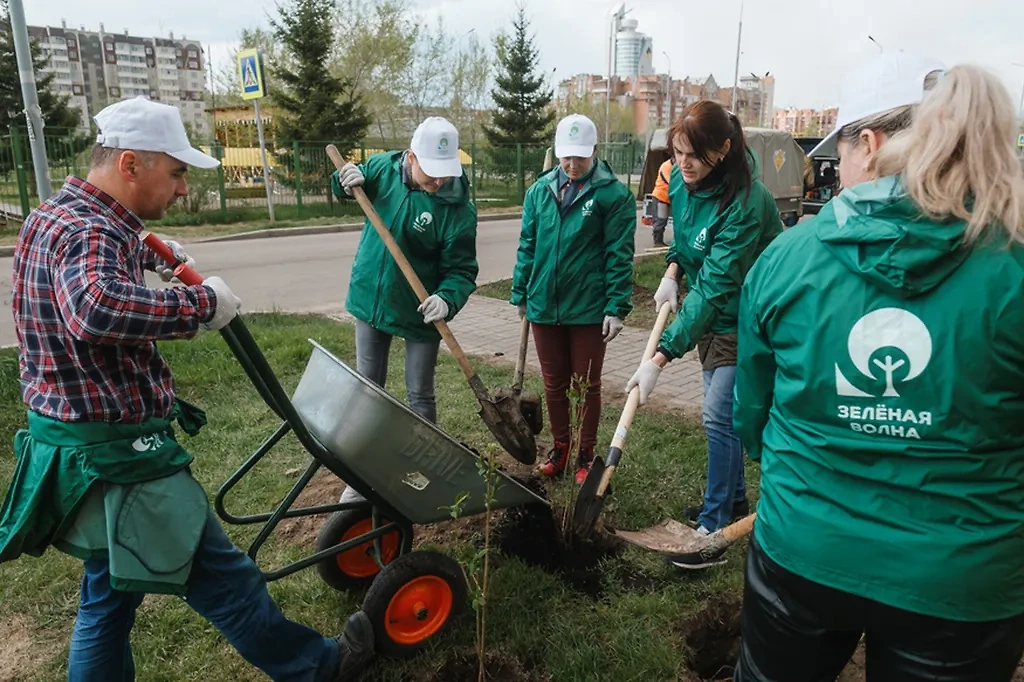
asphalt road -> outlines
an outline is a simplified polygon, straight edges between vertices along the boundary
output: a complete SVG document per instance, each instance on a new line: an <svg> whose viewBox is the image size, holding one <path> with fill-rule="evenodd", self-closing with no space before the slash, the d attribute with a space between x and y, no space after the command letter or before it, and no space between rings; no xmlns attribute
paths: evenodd
<svg viewBox="0 0 1024 682"><path fill-rule="evenodd" d="M220 275L241 298L244 311L330 312L342 310L360 232L186 244L187 251L197 260L197 269L202 275ZM510 277L514 267L520 227L518 219L479 223L477 247L480 270L478 284ZM11 308L11 277L13 258L2 258L0 262L0 295L3 309L0 315L0 346L16 345ZM637 253L651 246L650 229L638 224L637 237ZM150 272L147 277L153 286L164 285L160 279Z"/></svg>

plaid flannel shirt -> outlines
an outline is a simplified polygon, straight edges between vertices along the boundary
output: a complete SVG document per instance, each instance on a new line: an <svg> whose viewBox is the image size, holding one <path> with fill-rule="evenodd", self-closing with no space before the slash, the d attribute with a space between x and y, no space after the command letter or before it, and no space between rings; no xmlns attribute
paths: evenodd
<svg viewBox="0 0 1024 682"><path fill-rule="evenodd" d="M171 372L156 348L157 340L190 338L214 315L217 298L210 287L198 286L155 289L146 287L143 269L153 270L157 258L140 240L141 220L115 199L80 178L70 176L57 194L30 213L22 228L14 257L13 310L18 341L22 396L32 411L65 422L88 421L139 423L150 417L168 417L174 404L175 388Z"/></svg>

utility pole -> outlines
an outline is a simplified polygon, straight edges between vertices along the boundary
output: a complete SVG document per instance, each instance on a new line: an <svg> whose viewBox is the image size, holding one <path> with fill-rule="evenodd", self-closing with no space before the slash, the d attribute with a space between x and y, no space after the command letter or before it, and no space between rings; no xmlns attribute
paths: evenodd
<svg viewBox="0 0 1024 682"><path fill-rule="evenodd" d="M34 69L22 0L9 0L9 10L22 92L36 182L40 203L50 198L53 193L50 179L43 132L44 125L39 104Z"/></svg>
<svg viewBox="0 0 1024 682"><path fill-rule="evenodd" d="M884 53L884 49L878 41L874 39L871 35L868 35L868 39L873 43L879 48L880 52Z"/></svg>
<svg viewBox="0 0 1024 682"><path fill-rule="evenodd" d="M1018 116L1024 121L1024 86L1022 86L1021 96L1020 101L1018 108ZM1024 63L1018 63L1014 62L1013 66L1024 68Z"/></svg>
<svg viewBox="0 0 1024 682"><path fill-rule="evenodd" d="M738 77L739 63L741 51L742 29L744 4L744 0L741 0L740 15L739 21L735 64L734 77L734 84L732 90L732 97L730 109L735 113L736 109L738 82Z"/></svg>

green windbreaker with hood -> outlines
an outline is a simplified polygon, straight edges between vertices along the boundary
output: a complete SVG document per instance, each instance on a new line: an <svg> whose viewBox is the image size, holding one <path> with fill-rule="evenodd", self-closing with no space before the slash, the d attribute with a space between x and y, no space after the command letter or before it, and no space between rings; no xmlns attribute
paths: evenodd
<svg viewBox="0 0 1024 682"><path fill-rule="evenodd" d="M813 581L905 610L960 621L995 620L1024 612L1024 248L994 241L963 247L965 223L955 220L940 222L922 217L895 177L846 189L813 220L788 230L767 248L750 273L742 292L733 423L751 457L761 462L761 489L755 535L765 552L782 567Z"/></svg>

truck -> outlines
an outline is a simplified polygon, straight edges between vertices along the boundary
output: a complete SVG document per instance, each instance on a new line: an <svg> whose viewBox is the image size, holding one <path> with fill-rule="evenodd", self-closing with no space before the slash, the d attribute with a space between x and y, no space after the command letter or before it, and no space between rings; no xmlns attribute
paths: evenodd
<svg viewBox="0 0 1024 682"><path fill-rule="evenodd" d="M781 218L786 226L795 225L803 214L805 152L787 131L751 127L743 130L749 148L757 158L760 171L759 181L763 182L775 199ZM655 206L652 194L659 168L672 154L667 127L654 131L650 138L640 179L639 194L643 199L642 222L647 225L653 225Z"/></svg>

